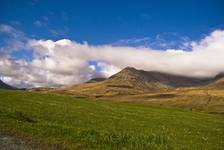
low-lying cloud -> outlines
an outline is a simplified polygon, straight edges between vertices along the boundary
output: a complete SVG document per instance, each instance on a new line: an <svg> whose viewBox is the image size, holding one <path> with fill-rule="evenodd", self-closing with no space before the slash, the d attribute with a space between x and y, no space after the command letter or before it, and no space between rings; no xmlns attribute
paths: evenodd
<svg viewBox="0 0 224 150"><path fill-rule="evenodd" d="M199 41L186 43L190 48L188 51L180 49L168 49L164 50L140 47L117 46L107 45L102 45L96 46L85 43L80 43L67 39L57 40L59 41L30 39L25 44L26 48L33 52L33 59L30 61L19 59L21 60L12 59L10 54L0 53L0 74L2 75L2 79L8 83L15 85L35 87L42 86L57 86L81 83L95 77L103 76L108 77L127 66L131 66L140 69L151 71L158 71L181 75L199 77L206 77L213 76L224 71L224 30L216 30ZM94 65L90 63L92 61L97 63ZM97 66L100 70L96 70Z"/></svg>

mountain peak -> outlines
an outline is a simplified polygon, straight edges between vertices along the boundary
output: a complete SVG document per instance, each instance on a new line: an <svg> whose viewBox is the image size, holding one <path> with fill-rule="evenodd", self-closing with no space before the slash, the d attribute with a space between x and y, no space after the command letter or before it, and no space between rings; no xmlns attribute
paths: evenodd
<svg viewBox="0 0 224 150"><path fill-rule="evenodd" d="M0 88L3 89L15 89L15 88L5 83L1 80L0 81Z"/></svg>
<svg viewBox="0 0 224 150"><path fill-rule="evenodd" d="M128 66L123 69L124 70L138 70L133 67Z"/></svg>
<svg viewBox="0 0 224 150"><path fill-rule="evenodd" d="M128 66L129 67L126 67L119 72L122 73L138 73L140 71L136 69L136 68Z"/></svg>
<svg viewBox="0 0 224 150"><path fill-rule="evenodd" d="M222 78L224 78L224 72L222 72L218 74L215 76L216 81L217 80L218 80Z"/></svg>
<svg viewBox="0 0 224 150"><path fill-rule="evenodd" d="M170 89L176 88L183 87L202 86L207 85L214 81L214 79L212 78L200 78L188 77L170 74L161 72L151 71L138 70L132 67L127 67L107 79L106 79L101 82L89 84L85 84L76 86L74 86L70 89L69 90L80 92L80 91L85 93L82 94L99 95L108 95L106 96L113 95L126 95L142 93L149 92L166 91ZM220 73L219 78L221 75Z"/></svg>
<svg viewBox="0 0 224 150"><path fill-rule="evenodd" d="M126 67L116 74L113 75L109 78L117 78L118 76L118 78L122 77L125 78L129 78L131 76L135 76L140 72L138 70L133 67L128 67L130 66Z"/></svg>

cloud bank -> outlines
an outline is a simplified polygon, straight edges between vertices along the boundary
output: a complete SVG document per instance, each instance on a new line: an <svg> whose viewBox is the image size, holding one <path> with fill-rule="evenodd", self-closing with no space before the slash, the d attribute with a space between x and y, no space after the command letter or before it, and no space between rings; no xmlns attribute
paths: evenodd
<svg viewBox="0 0 224 150"><path fill-rule="evenodd" d="M96 46L85 43L80 43L67 39L62 39L57 41L49 40L28 39L24 44L27 50L32 51L33 59L29 61L21 59L12 59L10 54L6 53L0 53L0 73L2 80L13 85L31 87L47 86L51 87L81 83L95 77L103 76L108 77L119 71L127 66L131 66L140 69L151 71L157 71L181 75L199 77L206 77L213 76L224 71L224 30L216 30L211 33L199 41L192 41L188 43L184 43L190 48L187 51L182 49L155 49L148 47L132 47L128 46L100 45ZM13 29L0 29L0 32L5 32L10 33L10 30L15 34ZM91 64L90 62L95 62L95 64Z"/></svg>

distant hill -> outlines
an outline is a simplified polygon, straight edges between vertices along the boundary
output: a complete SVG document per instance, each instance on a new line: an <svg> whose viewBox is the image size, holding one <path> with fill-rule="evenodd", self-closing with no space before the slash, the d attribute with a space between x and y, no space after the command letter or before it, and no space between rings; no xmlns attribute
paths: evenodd
<svg viewBox="0 0 224 150"><path fill-rule="evenodd" d="M16 89L16 88L9 85L5 83L1 80L0 81L0 89Z"/></svg>
<svg viewBox="0 0 224 150"><path fill-rule="evenodd" d="M205 85L211 82L212 82L213 78L200 78L188 77L176 75L165 73L153 71L149 71L139 70L136 69L131 67L127 67L120 72L110 77L109 80L111 79L116 80L122 79L129 82L131 84L133 84L133 86L137 86L141 88L155 88L153 89L168 87L181 87L198 86Z"/></svg>
<svg viewBox="0 0 224 150"><path fill-rule="evenodd" d="M209 86L210 87L221 89L224 89L224 73L219 73L221 74L216 75L214 79L214 83L213 81Z"/></svg>
<svg viewBox="0 0 224 150"><path fill-rule="evenodd" d="M216 75L215 78L217 80L222 79L220 78L224 78L224 73L220 73Z"/></svg>
<svg viewBox="0 0 224 150"><path fill-rule="evenodd" d="M74 94L78 94L90 96L103 96L124 95L128 95L139 94L149 92L158 92L171 90L175 88L184 87L189 87L202 86L207 85L215 81L220 79L220 75L215 78L200 78L188 77L170 74L160 72L150 71L138 70L132 67L127 67L122 70L116 74L112 76L107 79L102 79L102 81L98 80L91 80L85 83L64 88L62 91L68 93Z"/></svg>
<svg viewBox="0 0 224 150"><path fill-rule="evenodd" d="M107 78L94 78L90 80L85 83L93 83L103 81Z"/></svg>

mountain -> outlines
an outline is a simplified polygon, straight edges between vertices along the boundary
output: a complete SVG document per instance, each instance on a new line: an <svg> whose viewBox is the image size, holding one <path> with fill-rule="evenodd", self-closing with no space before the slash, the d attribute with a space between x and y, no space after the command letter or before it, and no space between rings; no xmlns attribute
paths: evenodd
<svg viewBox="0 0 224 150"><path fill-rule="evenodd" d="M214 79L214 83L213 81L209 86L210 87L218 89L224 89L224 73L219 73L221 74L216 75Z"/></svg>
<svg viewBox="0 0 224 150"><path fill-rule="evenodd" d="M93 83L103 81L107 78L94 78L90 80L85 83Z"/></svg>
<svg viewBox="0 0 224 150"><path fill-rule="evenodd" d="M0 89L15 89L15 88L5 83L1 80L0 81Z"/></svg>
<svg viewBox="0 0 224 150"><path fill-rule="evenodd" d="M224 78L224 73L223 72L218 74L215 76L215 79L218 80L222 78Z"/></svg>
<svg viewBox="0 0 224 150"><path fill-rule="evenodd" d="M109 79L113 79L117 80L122 79L136 86L136 85L141 88L145 87L150 88L148 87L154 88L173 87L183 87L198 86L205 85L209 83L214 79L212 78L200 78L188 77L171 74L153 71L150 71L138 70L134 68L130 67L127 67L120 72L110 77Z"/></svg>
<svg viewBox="0 0 224 150"><path fill-rule="evenodd" d="M114 75L113 75L107 79L102 79L102 81L98 80L91 80L85 83L64 88L59 90L60 92L64 92L66 93L79 95L94 96L98 97L102 96L125 95L142 94L140 93L157 92L168 91L176 88L183 87L201 86L211 84L214 80L214 78L198 78L181 76L154 71L150 71L138 70L132 67L127 67Z"/></svg>

